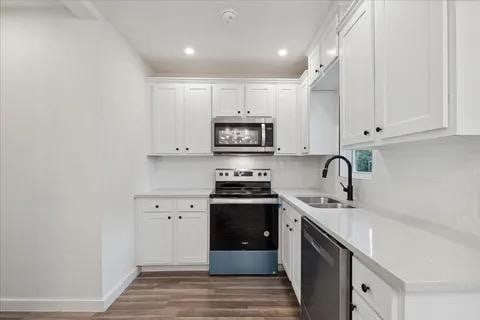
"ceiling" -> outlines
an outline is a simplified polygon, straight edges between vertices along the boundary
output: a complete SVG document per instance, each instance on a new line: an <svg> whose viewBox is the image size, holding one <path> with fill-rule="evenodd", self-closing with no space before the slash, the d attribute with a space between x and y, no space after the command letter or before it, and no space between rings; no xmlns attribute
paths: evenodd
<svg viewBox="0 0 480 320"><path fill-rule="evenodd" d="M305 51L322 23L332 2L331 0L233 0L229 1L181 0L172 1L162 0L95 0L94 4L103 16L126 38L158 75L182 76L269 77L297 77L305 70L306 62ZM221 20L221 11L234 8L238 14L237 20L229 25ZM187 47L192 47L196 50L194 56L186 56L183 50ZM282 48L288 49L288 55L280 58L276 52Z"/></svg>

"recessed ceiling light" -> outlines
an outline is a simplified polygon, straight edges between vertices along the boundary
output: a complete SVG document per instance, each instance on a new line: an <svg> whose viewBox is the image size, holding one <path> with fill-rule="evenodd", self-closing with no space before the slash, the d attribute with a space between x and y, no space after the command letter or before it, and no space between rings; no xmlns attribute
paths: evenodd
<svg viewBox="0 0 480 320"><path fill-rule="evenodd" d="M278 55L282 57L287 55L288 53L289 52L285 49L282 49L278 50Z"/></svg>
<svg viewBox="0 0 480 320"><path fill-rule="evenodd" d="M196 52L195 51L193 48L189 47L186 47L184 51L186 55L192 55Z"/></svg>

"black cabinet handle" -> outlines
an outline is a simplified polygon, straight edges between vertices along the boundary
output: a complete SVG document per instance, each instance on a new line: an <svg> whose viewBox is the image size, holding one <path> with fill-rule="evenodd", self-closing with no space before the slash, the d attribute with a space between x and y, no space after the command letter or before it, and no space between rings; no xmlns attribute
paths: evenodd
<svg viewBox="0 0 480 320"><path fill-rule="evenodd" d="M325 66L322 64L319 65L320 69L321 68Z"/></svg>
<svg viewBox="0 0 480 320"><path fill-rule="evenodd" d="M242 111L237 111L238 114L242 113L240 112Z"/></svg>
<svg viewBox="0 0 480 320"><path fill-rule="evenodd" d="M384 129L380 127L376 127L376 132L380 132Z"/></svg>
<svg viewBox="0 0 480 320"><path fill-rule="evenodd" d="M180 219L182 219L182 216L177 217Z"/></svg>
<svg viewBox="0 0 480 320"><path fill-rule="evenodd" d="M306 150L308 148L306 147L302 147Z"/></svg>
<svg viewBox="0 0 480 320"><path fill-rule="evenodd" d="M298 219L294 219L295 224L297 221L298 223Z"/></svg>
<svg viewBox="0 0 480 320"><path fill-rule="evenodd" d="M282 208L283 211L286 211L286 208Z"/></svg>
<svg viewBox="0 0 480 320"><path fill-rule="evenodd" d="M250 111L247 111L247 114L250 114Z"/></svg>
<svg viewBox="0 0 480 320"><path fill-rule="evenodd" d="M367 130L366 130L362 133L366 136L370 134L371 133Z"/></svg>
<svg viewBox="0 0 480 320"><path fill-rule="evenodd" d="M155 208L159 208L159 205L155 205Z"/></svg>
<svg viewBox="0 0 480 320"><path fill-rule="evenodd" d="M289 224L286 224L286 227L289 228Z"/></svg>
<svg viewBox="0 0 480 320"><path fill-rule="evenodd" d="M357 308L357 306L353 304L351 304L351 311L355 311Z"/></svg>
<svg viewBox="0 0 480 320"><path fill-rule="evenodd" d="M177 146L176 151L179 151L179 148Z"/></svg>
<svg viewBox="0 0 480 320"><path fill-rule="evenodd" d="M318 73L320 71L317 69L316 68L315 73Z"/></svg>
<svg viewBox="0 0 480 320"><path fill-rule="evenodd" d="M187 152L189 149L187 146L186 148Z"/></svg>
<svg viewBox="0 0 480 320"><path fill-rule="evenodd" d="M194 206L195 205L190 205L190 208L193 208Z"/></svg>
<svg viewBox="0 0 480 320"><path fill-rule="evenodd" d="M367 293L370 289L370 287L368 285L364 284L361 285L361 290L365 293Z"/></svg>
<svg viewBox="0 0 480 320"><path fill-rule="evenodd" d="M293 231L293 229L291 228L289 228L289 231Z"/></svg>
<svg viewBox="0 0 480 320"><path fill-rule="evenodd" d="M279 151L282 149L280 147L276 149Z"/></svg>
<svg viewBox="0 0 480 320"><path fill-rule="evenodd" d="M169 221L171 218L171 216L168 216Z"/></svg>

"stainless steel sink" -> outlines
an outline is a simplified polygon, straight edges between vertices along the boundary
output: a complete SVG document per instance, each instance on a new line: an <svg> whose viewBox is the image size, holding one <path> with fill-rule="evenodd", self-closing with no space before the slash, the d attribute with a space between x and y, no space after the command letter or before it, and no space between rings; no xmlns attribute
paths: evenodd
<svg viewBox="0 0 480 320"><path fill-rule="evenodd" d="M354 208L353 206L346 204L334 199L327 197L297 197L297 199L307 204L312 207L317 208Z"/></svg>
<svg viewBox="0 0 480 320"><path fill-rule="evenodd" d="M326 197L321 197L315 196L313 197L298 197L296 198L303 202L310 205L311 204L322 204L335 203L339 203L341 202L334 199Z"/></svg>
<svg viewBox="0 0 480 320"><path fill-rule="evenodd" d="M347 204L341 203L327 203L323 204L308 204L312 207L319 208L355 208L352 206Z"/></svg>

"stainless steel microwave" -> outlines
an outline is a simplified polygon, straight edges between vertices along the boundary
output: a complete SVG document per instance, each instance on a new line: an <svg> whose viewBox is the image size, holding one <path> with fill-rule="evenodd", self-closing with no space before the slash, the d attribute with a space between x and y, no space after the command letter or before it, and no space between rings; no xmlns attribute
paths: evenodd
<svg viewBox="0 0 480 320"><path fill-rule="evenodd" d="M274 154L274 120L270 117L214 117L212 124L212 150L214 154L234 153L247 154L251 153L260 154Z"/></svg>

